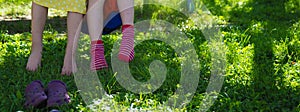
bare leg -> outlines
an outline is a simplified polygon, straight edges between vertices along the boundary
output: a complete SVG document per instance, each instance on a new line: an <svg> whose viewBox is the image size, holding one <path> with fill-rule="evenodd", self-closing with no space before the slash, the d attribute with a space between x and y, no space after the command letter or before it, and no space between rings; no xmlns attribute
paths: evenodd
<svg viewBox="0 0 300 112"><path fill-rule="evenodd" d="M47 18L48 8L41 6L32 2L32 9L31 13L32 19L31 25L32 31L32 41L31 54L28 60L26 69L30 71L36 71L38 67L39 67L41 63L42 51L42 36L45 24Z"/></svg>
<svg viewBox="0 0 300 112"><path fill-rule="evenodd" d="M122 39L121 43L120 50L118 57L121 61L130 62L134 57L134 20L134 0L118 0L118 5L121 15L123 25L122 28Z"/></svg>
<svg viewBox="0 0 300 112"><path fill-rule="evenodd" d="M74 55L75 55L78 42L78 41L80 34L81 29L80 29L82 24L83 14L72 12L68 12L67 21L68 39L65 56L64 59L64 65L62 69L62 75L68 75L72 74L72 73L77 71L77 68L75 59Z"/></svg>
<svg viewBox="0 0 300 112"><path fill-rule="evenodd" d="M134 23L134 0L118 0L118 7L120 12L123 25L133 25Z"/></svg>
<svg viewBox="0 0 300 112"><path fill-rule="evenodd" d="M103 23L103 8L105 0L89 0L89 3L87 15L87 19L88 27L90 35L91 41L91 61L90 66L91 70L99 70L105 68L109 67L108 66L105 59L104 52L104 46L102 41L102 37Z"/></svg>
<svg viewBox="0 0 300 112"><path fill-rule="evenodd" d="M87 17L88 28L90 33L91 41L100 40L102 40L103 21L103 5L105 0L89 0L89 4L88 8Z"/></svg>

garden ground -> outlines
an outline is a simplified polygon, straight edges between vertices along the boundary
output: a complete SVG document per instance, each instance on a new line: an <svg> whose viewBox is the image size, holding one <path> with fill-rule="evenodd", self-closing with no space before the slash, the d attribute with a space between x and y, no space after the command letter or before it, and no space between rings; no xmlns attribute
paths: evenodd
<svg viewBox="0 0 300 112"><path fill-rule="evenodd" d="M204 0L202 1L217 19L220 26L226 48L226 73L224 83L221 91L216 101L209 111L300 111L300 18L300 2L295 0ZM64 111L90 111L84 103L80 95L73 77L63 76L60 75L66 44L66 30L65 13L51 9L51 16L48 21L45 29L43 42L44 48L43 57L42 61L43 65L35 72L28 72L25 68L27 59L30 54L31 39L29 14L30 12L30 0L25 1L11 0L6 1L0 0L0 42L0 89L2 92L0 96L0 110L11 111L46 111L53 108L44 108L35 110L24 108L24 89L31 81L38 80L42 80L45 84L54 79L58 79L66 82L72 102L68 105L55 108ZM174 51L171 47L162 42L153 40L149 40L135 47L136 53L135 60L130 64L131 72L136 79L140 81L147 81L150 77L148 70L148 66L154 59L158 59L165 63L168 70L168 74L166 80L160 88L152 94L135 94L123 88L118 83L111 69L104 71L98 71L99 78L104 86L106 91L114 97L109 100L103 100L103 104L118 104L123 106L121 110L128 110L132 105L137 108L142 108L150 110L155 110L175 92L180 75L180 65L179 60ZM136 22L148 19L160 19L168 21L178 26L188 37L193 43L199 58L201 74L196 94L188 105L182 109L172 109L175 111L194 111L199 109L209 81L211 64L210 46L207 40L203 37L199 28L191 27L185 27L184 23L186 18L182 14L167 7L152 5L146 5L143 7L135 7L136 14L135 19ZM110 55L114 43L120 37L120 32L118 32L103 37L105 45L107 60L110 60ZM111 111L121 111L116 107L110 107ZM105 105L97 107L101 108Z"/></svg>

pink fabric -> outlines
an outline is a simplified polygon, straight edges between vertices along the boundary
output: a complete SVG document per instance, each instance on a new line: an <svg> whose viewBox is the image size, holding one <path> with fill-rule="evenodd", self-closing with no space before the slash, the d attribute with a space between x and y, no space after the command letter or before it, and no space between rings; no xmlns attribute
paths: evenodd
<svg viewBox="0 0 300 112"><path fill-rule="evenodd" d="M91 70L99 70L105 68L109 67L108 66L105 59L104 52L104 46L102 41L100 40L96 40L98 41L92 41L91 44L91 61L90 66Z"/></svg>
<svg viewBox="0 0 300 112"><path fill-rule="evenodd" d="M133 60L134 56L134 26L132 25L123 25L122 28L122 35L123 33L120 49L119 56L118 56L121 61L129 62Z"/></svg>

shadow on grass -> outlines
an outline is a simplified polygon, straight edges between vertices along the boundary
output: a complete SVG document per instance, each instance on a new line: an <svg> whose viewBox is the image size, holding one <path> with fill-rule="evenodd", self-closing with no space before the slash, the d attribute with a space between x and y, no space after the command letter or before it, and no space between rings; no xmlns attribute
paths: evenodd
<svg viewBox="0 0 300 112"><path fill-rule="evenodd" d="M0 31L7 31L8 34L14 34L27 32L31 32L31 20L25 19L21 19L19 20L4 20L0 21ZM54 17L52 18L48 18L45 25L45 29L48 29L56 31L59 33L65 33L66 31L67 24L66 23L66 17Z"/></svg>
<svg viewBox="0 0 300 112"><path fill-rule="evenodd" d="M30 54L30 48L31 42L28 38L30 30L30 20L18 20L14 21L0 21L0 31L8 31L9 36L0 37L3 43L0 42L0 49L1 55L0 62L0 85L1 85L0 89L2 92L0 96L2 100L0 106L1 110L9 111L13 111L26 110L23 106L25 100L24 93L26 86L31 82L35 80L41 80L45 86L52 80L56 80L55 79L64 81L68 85L68 90L73 96L78 91L72 76L62 76L60 75L63 64L66 44L67 40L63 38L55 38L59 34L55 33L45 33L45 37L49 39L43 39L43 49L42 66L35 72L30 72L26 70L26 66L28 58ZM45 27L45 31L53 31L61 33L65 33L66 29L66 23L65 18L49 18ZM58 109L67 110L70 108L75 108L81 100L80 95L73 97L71 104L66 106L59 107ZM50 111L46 108L35 110L33 111ZM20 34L20 38L18 35L13 34Z"/></svg>
<svg viewBox="0 0 300 112"><path fill-rule="evenodd" d="M2 94L6 96L1 99L6 102L1 103L1 107L2 107L7 111L13 111L24 110L23 105L25 101L24 95L25 87L32 81L37 80L41 80L45 85L52 80L57 79L62 80L67 83L68 87L70 87L68 91L78 91L70 85L74 84L73 83L72 77L63 77L60 75L63 59L64 53L65 51L63 46L65 46L65 40L61 40L57 42L48 42L44 43L44 50L42 60L43 65L35 72L30 72L25 69L27 61L29 54L29 50L25 50L31 47L27 44L31 41L24 41L14 40L16 41L11 43L9 42L5 43L5 49L4 47L6 53L1 58L2 61L0 67L1 71L0 72L0 78L1 80L0 85L5 88L1 88Z"/></svg>
<svg viewBox="0 0 300 112"><path fill-rule="evenodd" d="M253 95L253 102L257 102L259 109L270 111L275 111L292 110L296 108L299 104L299 100L294 99L291 97L298 97L299 93L293 92L289 87L283 86L282 82L275 81L278 79L284 79L285 76L275 73L274 65L275 61L274 52L273 50L274 46L274 40L280 41L282 39L286 38L288 33L287 29L292 26L296 19L298 19L297 14L291 14L288 12L286 12L284 4L285 4L286 0L259 0L261 1L253 2L247 4L254 9L250 12L245 14L246 16L242 17L243 19L252 18L252 20L258 23L262 23L263 27L263 32L250 32L253 38L249 41L254 44L254 62L252 78L253 79L252 90L256 96L255 98ZM251 27L251 22L249 21L248 27Z"/></svg>
<svg viewBox="0 0 300 112"><path fill-rule="evenodd" d="M235 6L231 11L227 12L222 10L222 6L216 4L215 0L209 3L210 9L214 10L216 14L229 14L229 22L235 27L237 27L247 34L251 36L251 38L248 44L253 44L254 46L253 69L250 77L252 81L250 86L238 85L245 87L240 87L245 90L232 90L238 93L229 93L231 98L237 101L242 103L238 108L244 111L254 110L273 111L290 111L296 109L300 102L299 97L299 91L295 91L288 87L284 85L282 81L285 77L282 72L275 72L275 68L274 65L276 57L274 55L274 41L284 40L288 35L288 30L293 24L299 20L300 11L297 11L294 13L287 11L285 5L288 0L250 0L246 5L241 8ZM226 4L229 1L225 0L219 0ZM224 29L230 31L229 27ZM223 107L229 109L230 106L226 105L229 107ZM234 104L228 104L231 105L236 105Z"/></svg>

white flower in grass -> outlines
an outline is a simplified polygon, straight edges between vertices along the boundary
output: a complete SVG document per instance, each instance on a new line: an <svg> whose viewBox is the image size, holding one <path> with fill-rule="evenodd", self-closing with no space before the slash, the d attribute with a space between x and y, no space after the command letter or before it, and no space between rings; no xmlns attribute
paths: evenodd
<svg viewBox="0 0 300 112"><path fill-rule="evenodd" d="M93 104L94 102L94 105L100 105L101 101L102 102L99 98L98 100L94 100Z"/></svg>
<svg viewBox="0 0 300 112"><path fill-rule="evenodd" d="M93 111L97 111L97 109L95 105L93 104L89 104L91 105L87 105L88 108Z"/></svg>
<svg viewBox="0 0 300 112"><path fill-rule="evenodd" d="M132 103L130 107L130 110L134 110L133 109L134 104Z"/></svg>
<svg viewBox="0 0 300 112"><path fill-rule="evenodd" d="M149 105L154 104L154 101L152 99L148 99L148 104L151 104Z"/></svg>
<svg viewBox="0 0 300 112"><path fill-rule="evenodd" d="M169 112L173 112L171 108L167 107L166 111L167 110Z"/></svg>
<svg viewBox="0 0 300 112"><path fill-rule="evenodd" d="M113 95L107 94L105 94L106 97L110 99L113 99L114 98Z"/></svg>
<svg viewBox="0 0 300 112"><path fill-rule="evenodd" d="M138 103L142 102L138 99L133 100Z"/></svg>
<svg viewBox="0 0 300 112"><path fill-rule="evenodd" d="M104 108L103 106L101 110L107 111L111 110L111 107L109 106L104 106Z"/></svg>

